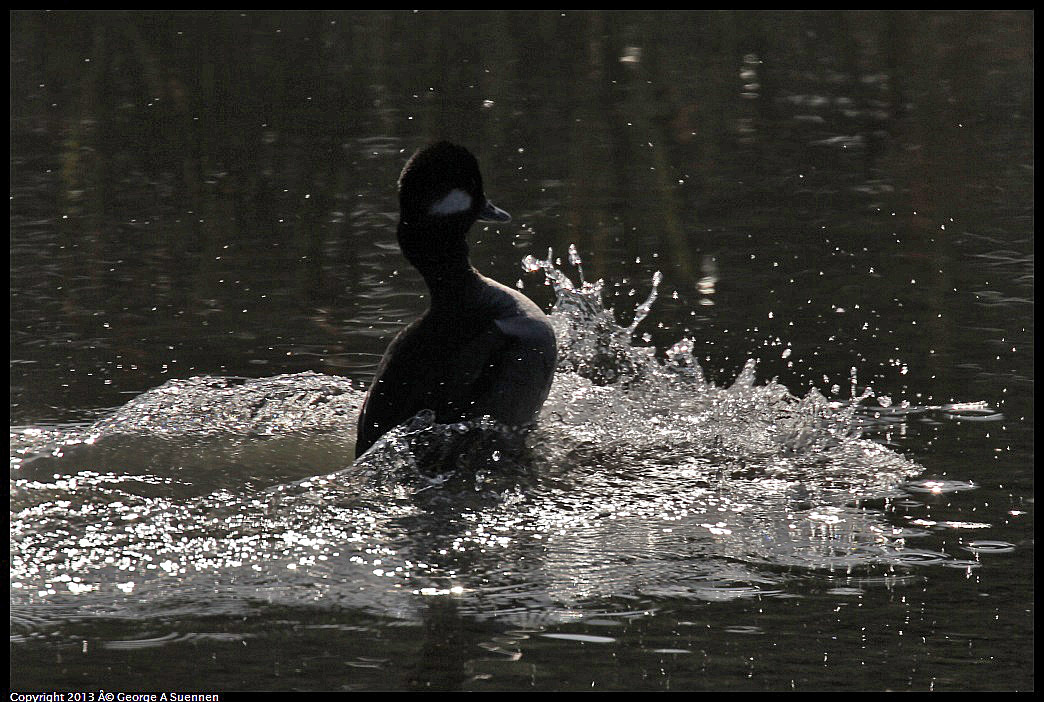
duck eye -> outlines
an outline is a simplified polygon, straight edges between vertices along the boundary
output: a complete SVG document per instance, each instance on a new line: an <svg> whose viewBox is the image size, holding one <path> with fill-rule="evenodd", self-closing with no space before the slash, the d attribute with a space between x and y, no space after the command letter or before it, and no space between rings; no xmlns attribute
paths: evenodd
<svg viewBox="0 0 1044 702"><path fill-rule="evenodd" d="M471 195L459 188L451 191L431 206L429 210L429 214L442 216L446 216L467 211L472 208L473 201Z"/></svg>

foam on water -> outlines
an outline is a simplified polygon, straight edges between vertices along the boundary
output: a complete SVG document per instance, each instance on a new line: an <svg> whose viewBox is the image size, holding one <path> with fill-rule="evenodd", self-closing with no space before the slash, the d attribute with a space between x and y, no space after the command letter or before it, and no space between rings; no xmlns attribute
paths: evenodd
<svg viewBox="0 0 1044 702"><path fill-rule="evenodd" d="M959 562L953 554L916 550L910 543L934 527L890 522L881 506L894 497L917 498L902 486L922 470L916 463L858 434L867 417L856 414L864 395L846 403L831 402L816 390L797 398L776 382L756 384L752 359L728 388L707 381L687 338L663 353L631 343L637 324L652 310L660 275L629 326L620 326L601 301L602 282L574 284L548 254L546 261L527 256L524 269L543 272L557 295L552 315L560 351L560 366L537 429L523 437L488 419L441 426L426 412L393 430L353 463L351 454L362 391L346 379L309 373L252 380L204 377L169 381L89 426L12 428L12 628L20 634L75 615L144 616L236 614L255 606L348 606L391 616L412 617L426 596L454 596L462 612L479 617L552 620L598 598L690 598L710 601L785 593L779 567L835 578L840 587L909 574L913 568ZM876 408L876 422L903 421L912 411L988 415L988 407L928 408Z"/></svg>

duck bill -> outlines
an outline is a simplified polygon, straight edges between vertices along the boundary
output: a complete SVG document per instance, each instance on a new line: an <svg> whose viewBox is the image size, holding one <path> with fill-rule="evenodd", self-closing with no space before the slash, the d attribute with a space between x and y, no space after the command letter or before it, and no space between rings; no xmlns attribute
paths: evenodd
<svg viewBox="0 0 1044 702"><path fill-rule="evenodd" d="M497 222L508 222L512 220L510 214L494 205L491 201L487 200L479 215L478 219L482 221Z"/></svg>

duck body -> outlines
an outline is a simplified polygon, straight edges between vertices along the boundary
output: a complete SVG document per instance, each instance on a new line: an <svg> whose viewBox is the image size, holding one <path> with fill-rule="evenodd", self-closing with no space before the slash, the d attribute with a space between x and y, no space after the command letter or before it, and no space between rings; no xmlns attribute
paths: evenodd
<svg viewBox="0 0 1044 702"><path fill-rule="evenodd" d="M389 345L379 365L360 414L356 452L361 456L382 434L424 410L433 411L437 422L448 423L486 416L522 429L533 422L549 392L557 359L554 330L539 307L520 292L481 275L469 262L466 233L476 220L508 221L509 216L486 200L476 160L465 148L441 141L413 155L400 178L400 219L397 237L403 254L421 273L430 291L430 307L425 314L401 331Z"/></svg>

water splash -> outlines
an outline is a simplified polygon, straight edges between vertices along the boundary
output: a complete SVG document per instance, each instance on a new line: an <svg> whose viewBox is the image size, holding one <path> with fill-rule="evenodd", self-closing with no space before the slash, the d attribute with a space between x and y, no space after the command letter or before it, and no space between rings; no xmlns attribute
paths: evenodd
<svg viewBox="0 0 1044 702"><path fill-rule="evenodd" d="M542 260L530 255L523 260L523 268L530 272L542 270L554 290L556 298L550 317L556 336L559 352L559 369L576 373L599 384L605 384L624 379L636 379L649 364L648 349L631 345L631 339L638 325L648 314L657 296L657 288L662 278L659 272L655 274L650 295L636 310L632 324L626 328L619 327L609 310L605 309L601 296L604 285L602 280L590 283L583 279L581 271L579 289L553 262L553 252L549 248L547 258ZM569 251L570 262L582 271L580 258L574 246Z"/></svg>
<svg viewBox="0 0 1044 702"><path fill-rule="evenodd" d="M860 435L859 405L872 397L866 390L847 402L832 402L814 389L799 399L778 383L757 384L753 359L727 388L707 381L689 339L681 339L664 352L632 343L636 328L650 313L663 277L654 275L650 294L623 327L601 301L602 282L573 281L553 263L550 250L545 260L527 256L523 268L544 274L557 296L551 315L560 350L560 365L536 430L523 437L488 419L444 425L425 412L387 434L353 463L354 424L363 393L346 379L310 373L251 380L206 377L167 382L89 426L12 429L11 555L13 626L32 629L88 611L147 616L185 607L193 614L238 612L251 603L349 607L408 616L417 597L450 592L464 613L477 617L545 618L581 603L612 596L716 600L779 594L785 589L775 570L781 565L849 579L961 561L952 555L910 547L937 527L927 521L897 525L866 501L916 500L919 491L902 487L922 470L914 462ZM936 408L940 414L991 420L989 407L965 404ZM875 408L886 423L926 409L888 405ZM573 246L568 260L580 273L581 259Z"/></svg>

